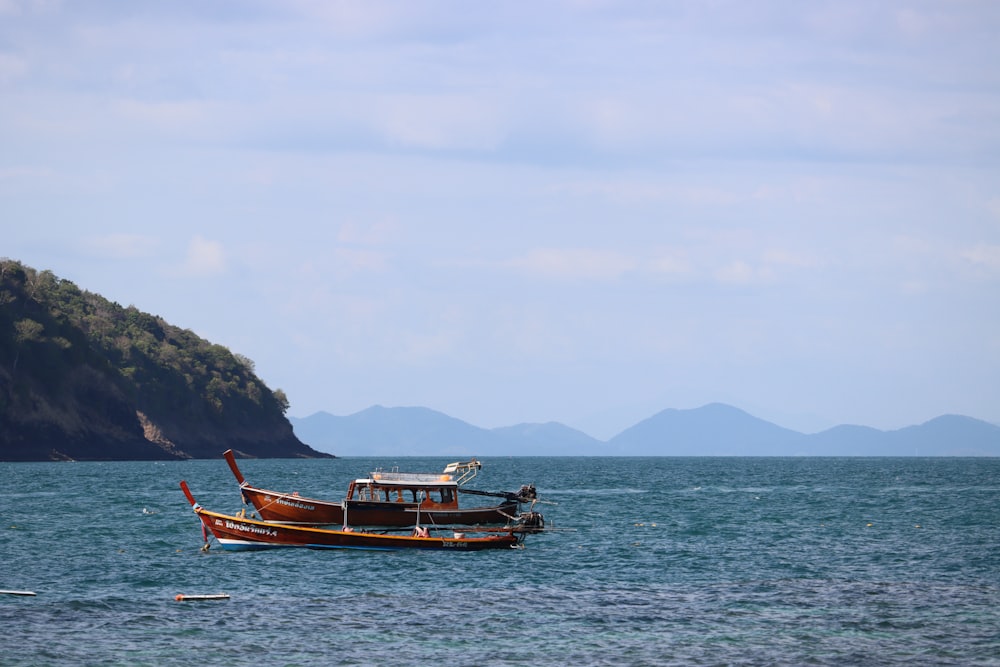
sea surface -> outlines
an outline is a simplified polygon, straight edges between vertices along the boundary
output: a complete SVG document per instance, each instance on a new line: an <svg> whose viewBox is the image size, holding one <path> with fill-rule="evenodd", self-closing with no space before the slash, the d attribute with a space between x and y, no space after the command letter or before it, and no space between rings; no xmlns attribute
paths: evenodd
<svg viewBox="0 0 1000 667"><path fill-rule="evenodd" d="M0 464L0 589L35 591L36 597L0 596L1 665L1000 665L1000 458L487 458L473 488L512 491L524 483L536 483L550 532L528 537L524 549L473 553L280 550L226 553L217 544L204 553L200 524L177 486L185 478L202 506L221 512L241 509L239 489L224 461ZM448 459L342 459L330 460L246 460L240 467L253 485L319 497L342 498L349 479L379 467L439 472ZM176 594L229 593L227 601L177 602Z"/></svg>

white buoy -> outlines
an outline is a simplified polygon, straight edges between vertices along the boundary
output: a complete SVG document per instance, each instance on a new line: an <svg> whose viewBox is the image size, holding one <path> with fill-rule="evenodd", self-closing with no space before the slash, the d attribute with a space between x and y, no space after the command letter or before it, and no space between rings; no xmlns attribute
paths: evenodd
<svg viewBox="0 0 1000 667"><path fill-rule="evenodd" d="M175 596L175 600L180 601L195 601L218 600L226 600L230 599L230 594L221 593L219 594L206 594L190 595L178 594Z"/></svg>
<svg viewBox="0 0 1000 667"><path fill-rule="evenodd" d="M0 590L0 594L18 596L36 596L36 592L27 591L5 590Z"/></svg>

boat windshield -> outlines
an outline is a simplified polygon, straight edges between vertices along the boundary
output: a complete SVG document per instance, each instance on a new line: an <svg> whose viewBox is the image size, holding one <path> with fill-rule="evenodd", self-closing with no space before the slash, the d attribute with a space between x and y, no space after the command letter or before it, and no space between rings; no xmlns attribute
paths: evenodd
<svg viewBox="0 0 1000 667"><path fill-rule="evenodd" d="M453 504L456 499L454 485L433 487L422 486L363 484L353 484L349 492L347 499L374 502L390 502L411 503L415 504L425 502L436 504Z"/></svg>

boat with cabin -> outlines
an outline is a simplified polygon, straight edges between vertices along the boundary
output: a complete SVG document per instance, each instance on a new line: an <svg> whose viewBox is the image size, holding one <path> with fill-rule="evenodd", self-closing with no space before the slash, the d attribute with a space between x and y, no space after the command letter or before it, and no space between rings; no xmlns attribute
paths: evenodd
<svg viewBox="0 0 1000 667"><path fill-rule="evenodd" d="M186 482L181 480L180 486L192 508L202 523L206 550L209 544L208 537L209 531L226 551L239 551L284 548L390 550L410 549L472 551L515 548L521 545L524 535L512 527L474 530L452 530L430 529L419 524L405 534L386 531L359 530L345 524L335 528L276 523L237 515L222 514L204 509L196 501Z"/></svg>
<svg viewBox="0 0 1000 667"><path fill-rule="evenodd" d="M263 521L314 526L332 525L367 526L462 525L466 526L504 524L514 521L540 529L544 527L544 517L531 509L538 496L533 485L524 485L516 492L493 492L462 488L465 484L476 476L482 465L477 459L449 463L440 474L376 470L366 476L351 480L344 499L335 501L302 496L297 492L280 492L256 487L247 482L237 464L232 450L227 450L223 455L240 486L244 503L253 507ZM500 503L484 506L460 506L459 495L472 495L500 498ZM531 506L526 513L520 510L523 504Z"/></svg>

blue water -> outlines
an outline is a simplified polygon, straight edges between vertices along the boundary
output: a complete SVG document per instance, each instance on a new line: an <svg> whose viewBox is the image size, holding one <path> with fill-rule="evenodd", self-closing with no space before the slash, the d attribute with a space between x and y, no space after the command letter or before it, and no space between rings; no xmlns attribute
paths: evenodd
<svg viewBox="0 0 1000 667"><path fill-rule="evenodd" d="M240 509L239 491L224 461L0 464L0 589L33 590L37 597L0 596L0 665L429 665L1000 665L1000 459L514 458L486 459L476 487L504 491L532 481L548 504L541 507L553 532L527 538L525 550L472 553L279 550L233 554L216 547L203 554L200 525L177 487L186 478L202 505L221 512ZM446 459L242 461L247 479L260 486L330 497L341 496L349 479L379 465L438 471ZM176 593L230 593L224 602L176 602Z"/></svg>

